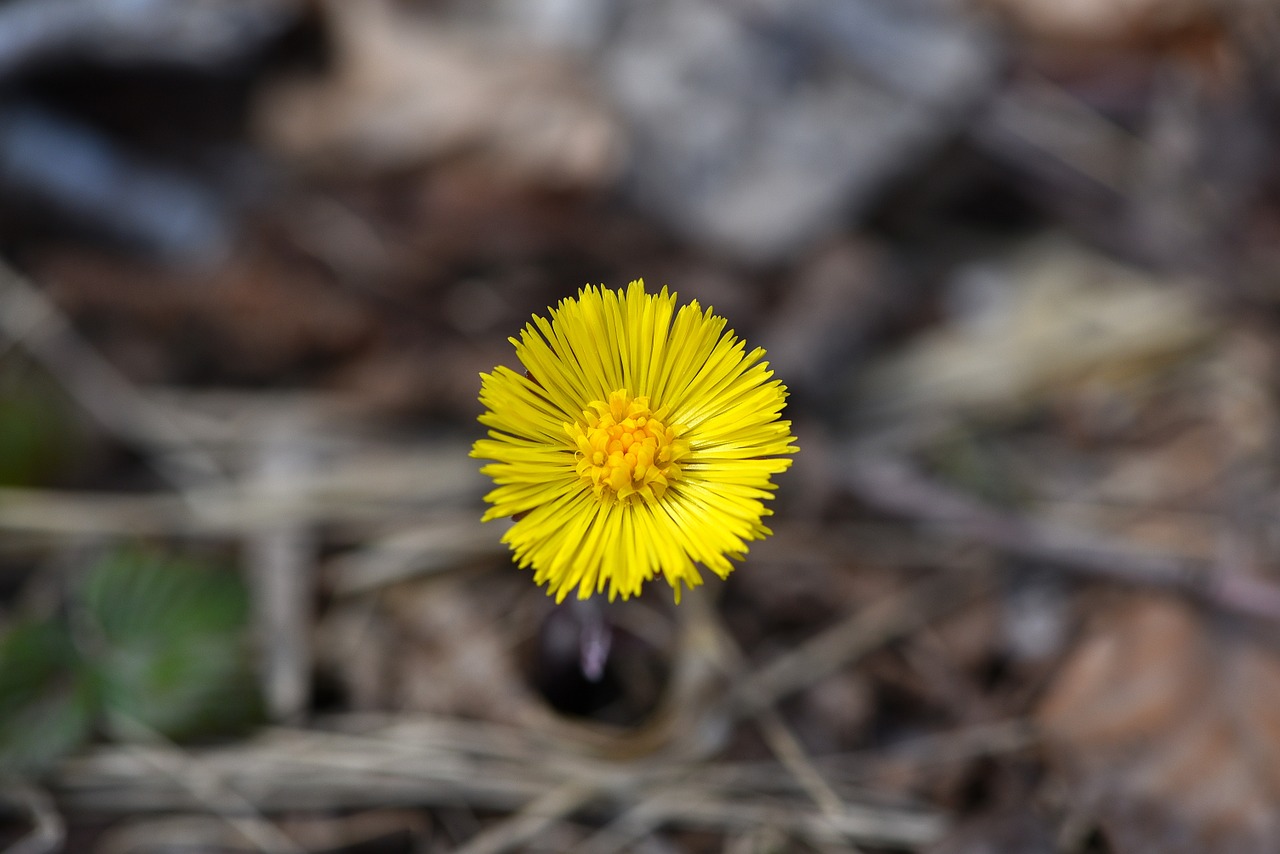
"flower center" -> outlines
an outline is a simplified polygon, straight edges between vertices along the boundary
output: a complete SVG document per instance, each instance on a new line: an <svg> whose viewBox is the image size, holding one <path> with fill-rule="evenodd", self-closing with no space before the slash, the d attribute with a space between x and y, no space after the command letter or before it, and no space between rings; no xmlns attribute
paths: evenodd
<svg viewBox="0 0 1280 854"><path fill-rule="evenodd" d="M670 483L679 479L682 472L678 462L690 452L688 441L678 438L684 428L679 425L666 425L666 410L651 411L649 397L631 397L625 388L610 393L608 402L592 401L578 423L564 425L576 447L577 473L590 486L601 501L624 504L659 500Z"/></svg>

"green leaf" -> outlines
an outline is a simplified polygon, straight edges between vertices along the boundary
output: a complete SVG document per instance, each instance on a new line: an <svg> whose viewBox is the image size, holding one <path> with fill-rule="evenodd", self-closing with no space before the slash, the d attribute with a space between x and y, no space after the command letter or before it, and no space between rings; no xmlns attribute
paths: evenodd
<svg viewBox="0 0 1280 854"><path fill-rule="evenodd" d="M66 631L52 620L18 624L0 640L0 771L15 773L38 772L62 756L74 751L86 741L92 728L97 706L92 679L83 667Z"/></svg>
<svg viewBox="0 0 1280 854"><path fill-rule="evenodd" d="M121 551L95 568L84 581L82 604L94 646L89 654L97 669L108 721L118 721L123 732L134 722L173 738L207 735L249 723L258 717L260 704L252 676L245 629L249 613L247 592L238 576L190 561L165 560L137 550Z"/></svg>
<svg viewBox="0 0 1280 854"><path fill-rule="evenodd" d="M0 361L0 486L29 486L47 483L83 452L83 441L73 411L58 388L48 378L12 357Z"/></svg>

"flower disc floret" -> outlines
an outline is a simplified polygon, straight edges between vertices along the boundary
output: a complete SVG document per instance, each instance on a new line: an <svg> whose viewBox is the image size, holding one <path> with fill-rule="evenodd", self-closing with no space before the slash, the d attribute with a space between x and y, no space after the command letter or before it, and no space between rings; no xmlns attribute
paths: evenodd
<svg viewBox="0 0 1280 854"><path fill-rule="evenodd" d="M577 448L576 471L601 501L617 504L659 501L672 482L681 478L679 461L689 453L689 443L679 438L682 427L665 425L666 411L651 411L648 397L631 398L625 388L610 393L608 401L592 401L579 422L563 425Z"/></svg>

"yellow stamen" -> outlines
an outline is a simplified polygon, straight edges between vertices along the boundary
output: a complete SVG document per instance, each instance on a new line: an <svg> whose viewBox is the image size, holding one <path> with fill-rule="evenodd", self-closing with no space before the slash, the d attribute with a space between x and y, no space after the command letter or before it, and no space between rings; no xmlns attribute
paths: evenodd
<svg viewBox="0 0 1280 854"><path fill-rule="evenodd" d="M564 425L576 449L576 469L580 478L590 486L598 499L609 504L651 503L660 499L670 483L680 479L681 472L679 461L689 453L689 443L679 437L684 428L679 425L667 426L665 420L667 413L663 410L651 411L649 398L645 396L632 398L625 388L610 393L608 401L592 401L578 423Z"/></svg>

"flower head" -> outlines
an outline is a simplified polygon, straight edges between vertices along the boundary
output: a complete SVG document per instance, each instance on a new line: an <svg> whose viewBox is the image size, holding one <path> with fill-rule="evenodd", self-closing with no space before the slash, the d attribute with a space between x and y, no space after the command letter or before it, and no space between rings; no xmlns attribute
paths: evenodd
<svg viewBox="0 0 1280 854"><path fill-rule="evenodd" d="M550 310L550 319L536 316L512 342L525 374L501 366L482 376L480 400L487 410L479 420L489 428L488 438L476 441L471 456L493 461L482 469L497 485L484 499L491 505L484 520L511 516L517 519L504 536L521 568L533 567L536 580L560 601L574 588L582 599L608 588L609 598L639 594L643 583L661 572L679 599L682 583L691 588L701 583L698 562L723 578L748 551L747 543L772 533L760 520L773 512L764 505L775 487L770 477L787 469L796 450L789 422L780 419L787 391L772 375L761 348L746 352L744 342L725 329L726 321L693 301L677 310L675 293L648 294L639 279L623 291L588 286Z"/></svg>

